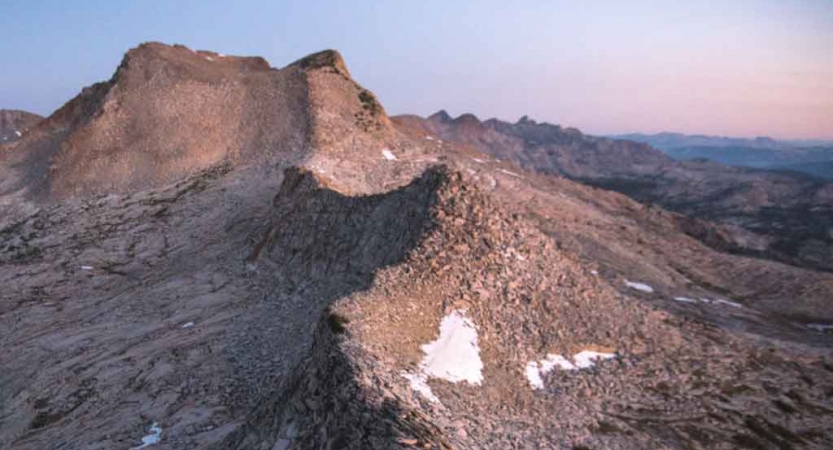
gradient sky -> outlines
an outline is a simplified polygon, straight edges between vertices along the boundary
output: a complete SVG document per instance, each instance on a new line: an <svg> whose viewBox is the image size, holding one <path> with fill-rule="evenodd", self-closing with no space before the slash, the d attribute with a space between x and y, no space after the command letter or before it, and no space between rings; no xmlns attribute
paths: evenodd
<svg viewBox="0 0 833 450"><path fill-rule="evenodd" d="M423 0L419 2L391 1L286 1L154 0L130 1L0 0L0 108L24 109L47 115L79 92L83 86L109 78L126 50L149 39L237 55L261 55L278 68L314 51L332 47L342 52L355 79L376 93L389 112L426 115L443 108L454 115L466 112L513 121L525 114L535 119L576 127L593 134L672 131L721 135L833 139L833 0L639 1L561 1Z"/></svg>

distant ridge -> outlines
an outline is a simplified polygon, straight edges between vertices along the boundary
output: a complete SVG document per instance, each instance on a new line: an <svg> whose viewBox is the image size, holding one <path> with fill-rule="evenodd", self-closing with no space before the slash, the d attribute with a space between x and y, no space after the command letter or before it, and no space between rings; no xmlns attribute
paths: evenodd
<svg viewBox="0 0 833 450"><path fill-rule="evenodd" d="M833 183L794 172L775 172L732 167L701 159L679 162L650 145L632 140L589 136L576 129L536 122L525 116L513 124L495 119L480 122L474 115L465 114L453 119L442 111L426 118L410 115L393 117L395 123L414 132L468 145L480 151L542 173L560 175L595 186L620 192L640 201L659 204L668 209L698 218L743 228L761 237L754 246L744 237L733 249L742 253L833 271L833 237L825 224L833 223ZM753 141L762 146L774 145L771 138L758 138ZM662 134L659 139L677 139L676 134ZM712 138L693 136L695 140Z"/></svg>
<svg viewBox="0 0 833 450"><path fill-rule="evenodd" d="M833 172L819 169L833 163L833 142L817 140L780 141L767 137L759 137L752 139L708 136L700 135L688 135L677 133L661 133L653 135L633 134L616 136L617 138L643 142L661 150L676 160L706 159L724 164L768 169L799 172L822 178L833 179Z"/></svg>

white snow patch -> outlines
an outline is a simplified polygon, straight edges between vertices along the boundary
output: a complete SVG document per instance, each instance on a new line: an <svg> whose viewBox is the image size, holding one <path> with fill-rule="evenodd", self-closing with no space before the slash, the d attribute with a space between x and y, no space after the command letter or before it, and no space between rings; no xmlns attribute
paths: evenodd
<svg viewBox="0 0 833 450"><path fill-rule="evenodd" d="M625 283L628 287L645 292L650 293L654 292L653 288L650 286L646 284L638 282L633 282L626 280L625 279Z"/></svg>
<svg viewBox="0 0 833 450"><path fill-rule="evenodd" d="M561 355L553 354L548 354L546 358L540 361L531 361L526 364L524 372L528 381L533 389L544 389L544 384L541 376L548 373L557 367L563 370L576 370L576 366Z"/></svg>
<svg viewBox="0 0 833 450"><path fill-rule="evenodd" d="M700 300L701 302L709 304L713 301L707 298L700 298Z"/></svg>
<svg viewBox="0 0 833 450"><path fill-rule="evenodd" d="M424 137L426 138L424 139L430 140L434 140L434 137L429 135L428 135Z"/></svg>
<svg viewBox="0 0 833 450"><path fill-rule="evenodd" d="M589 271L591 272L591 274L595 275L599 275L599 272L598 271L594 269L594 270Z"/></svg>
<svg viewBox="0 0 833 450"><path fill-rule="evenodd" d="M742 308L742 304L734 302L723 299L717 299L713 301L716 304L722 304L730 306L737 308Z"/></svg>
<svg viewBox="0 0 833 450"><path fill-rule="evenodd" d="M218 53L217 56L221 58L227 57L226 56L226 55L221 53Z"/></svg>
<svg viewBox="0 0 833 450"><path fill-rule="evenodd" d="M93 270L93 266L83 265L79 268L82 270L89 271L89 270Z"/></svg>
<svg viewBox="0 0 833 450"><path fill-rule="evenodd" d="M697 300L686 297L675 297L674 300L679 302L690 303L697 303Z"/></svg>
<svg viewBox="0 0 833 450"><path fill-rule="evenodd" d="M421 365L422 372L430 376L444 379L453 383L464 381L476 385L480 385L483 379L482 372L483 365L480 356L477 331L472 322L457 311L453 311L443 319L440 325L440 335L438 339L421 347L425 355Z"/></svg>
<svg viewBox="0 0 833 450"><path fill-rule="evenodd" d="M402 372L402 376L410 381L411 388L422 395L427 399L433 403L440 403L439 399L433 392L427 382L427 376L424 374L411 374L406 372Z"/></svg>
<svg viewBox="0 0 833 450"><path fill-rule="evenodd" d="M382 154L385 159L390 161L395 160L397 160L397 158L388 148L384 148L383 150L382 148Z"/></svg>
<svg viewBox="0 0 833 450"><path fill-rule="evenodd" d="M19 137L23 136L22 135L22 133L20 131L16 130L13 132Z"/></svg>
<svg viewBox="0 0 833 450"><path fill-rule="evenodd" d="M520 177L522 176L518 174L504 169L499 169L499 171L505 174L516 177Z"/></svg>
<svg viewBox="0 0 833 450"><path fill-rule="evenodd" d="M195 325L194 322L187 322L180 327L183 328L183 329L193 327Z"/></svg>
<svg viewBox="0 0 833 450"><path fill-rule="evenodd" d="M146 435L141 439L142 445L132 449L139 449L157 444L161 438L162 429L158 426L157 422L153 422L149 430L151 434Z"/></svg>
<svg viewBox="0 0 833 450"><path fill-rule="evenodd" d="M824 324L811 323L806 325L807 327L816 331L823 332L827 331L828 330L833 330L833 325L827 324L828 325Z"/></svg>
<svg viewBox="0 0 833 450"><path fill-rule="evenodd" d="M484 160L477 158L470 158L474 161L480 164L484 164L485 162Z"/></svg>
<svg viewBox="0 0 833 450"><path fill-rule="evenodd" d="M575 354L572 358L573 362L561 355L555 354L548 354L545 359L538 361L531 361L526 364L524 371L526 377L530 385L534 389L544 389L544 383L541 377L556 368L572 371L576 370L589 368L593 366L595 360L615 358L615 354L609 353L603 353L587 350Z"/></svg>
<svg viewBox="0 0 833 450"><path fill-rule="evenodd" d="M576 370L577 367L571 362L561 355L553 354L548 354L546 359L540 362L542 372L545 374L549 372L553 369L557 367L563 370Z"/></svg>
<svg viewBox="0 0 833 450"><path fill-rule="evenodd" d="M593 366L595 360L611 359L615 357L615 354L609 353L604 353L586 350L572 356L576 366L580 369L588 368Z"/></svg>
<svg viewBox="0 0 833 450"><path fill-rule="evenodd" d="M213 61L215 60L211 57L205 57L206 60L214 62Z"/></svg>
<svg viewBox="0 0 833 450"><path fill-rule="evenodd" d="M524 372L527 379L530 385L534 389L544 389L544 383L541 377L541 372L538 361L531 361L526 364Z"/></svg>
<svg viewBox="0 0 833 450"><path fill-rule="evenodd" d="M440 326L440 336L434 341L420 346L425 355L419 366L419 372L415 374L403 373L403 376L410 380L412 388L426 396L429 400L436 399L430 391L427 381L429 377L439 378L454 383L465 381L471 384L480 386L483 379L482 371L483 365L480 355L477 331L473 323L460 312L455 310L442 319Z"/></svg>

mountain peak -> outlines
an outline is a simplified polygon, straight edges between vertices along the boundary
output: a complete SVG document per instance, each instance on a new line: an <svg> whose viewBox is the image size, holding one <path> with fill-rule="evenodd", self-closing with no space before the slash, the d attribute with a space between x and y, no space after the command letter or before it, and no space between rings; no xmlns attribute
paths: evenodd
<svg viewBox="0 0 833 450"><path fill-rule="evenodd" d="M525 125L523 124L530 125L535 125L538 123L537 122L531 119L526 115L525 115L520 118L516 124L521 125Z"/></svg>
<svg viewBox="0 0 833 450"><path fill-rule="evenodd" d="M477 116L471 113L462 114L453 120L456 124L465 125L481 125L481 123Z"/></svg>
<svg viewBox="0 0 833 450"><path fill-rule="evenodd" d="M297 157L312 146L319 152L342 141L356 142L356 136L371 133L384 134L389 124L384 110L373 94L359 86L350 76L343 58L337 51L327 50L311 54L282 69L272 68L264 58L228 56L219 53L148 41L128 50L110 80L89 86L21 139L18 155L31 155L29 163L17 165L15 188L40 199L58 198L104 192L122 192L160 185L220 164L236 165L261 163L279 158Z"/></svg>
<svg viewBox="0 0 833 450"><path fill-rule="evenodd" d="M453 120L446 110L442 109L428 117L428 121L434 121L438 122L445 123L449 122Z"/></svg>
<svg viewBox="0 0 833 450"><path fill-rule="evenodd" d="M311 54L292 63L287 67L298 67L304 70L314 70L324 68L330 68L336 72L349 78L350 74L348 70L345 62L341 54L337 50L328 49Z"/></svg>

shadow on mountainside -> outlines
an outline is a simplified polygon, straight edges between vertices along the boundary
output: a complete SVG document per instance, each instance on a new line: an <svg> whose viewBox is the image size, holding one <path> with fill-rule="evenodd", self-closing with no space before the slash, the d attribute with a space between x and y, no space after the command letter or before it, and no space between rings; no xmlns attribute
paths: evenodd
<svg viewBox="0 0 833 450"><path fill-rule="evenodd" d="M341 317L327 308L335 300L371 288L376 270L403 261L424 235L435 226L431 214L439 190L448 180L446 169L430 169L410 184L385 194L350 197L329 189L310 172L291 167L286 173L280 193L274 200L276 208L272 222L246 261L259 270L272 271L285 291L276 295L275 301L300 301L310 305L310 317L316 325L311 352L289 378L272 392L262 396L254 411L239 411L247 416L246 424L214 448L257 448L277 442L275 449L291 443L293 448L394 448L417 438L422 444L441 442L441 432L427 419L414 412L405 412L400 405L360 386L361 375L350 356L337 344L344 329Z"/></svg>

